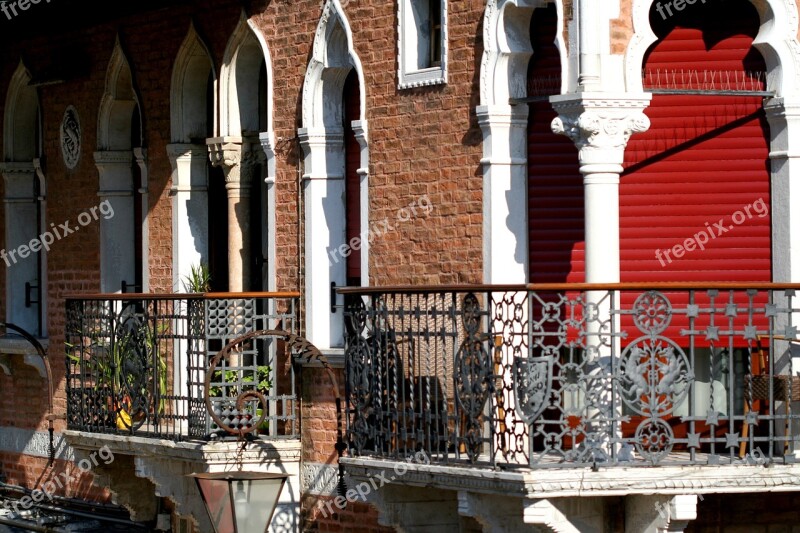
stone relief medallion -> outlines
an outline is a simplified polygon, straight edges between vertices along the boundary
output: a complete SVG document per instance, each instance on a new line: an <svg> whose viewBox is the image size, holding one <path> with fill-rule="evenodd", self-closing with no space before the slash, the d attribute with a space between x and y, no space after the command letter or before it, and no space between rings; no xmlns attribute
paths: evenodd
<svg viewBox="0 0 800 533"><path fill-rule="evenodd" d="M64 114L60 128L60 139L62 155L66 166L70 169L74 169L79 161L81 146L81 132L79 119L77 111L73 106L68 106Z"/></svg>

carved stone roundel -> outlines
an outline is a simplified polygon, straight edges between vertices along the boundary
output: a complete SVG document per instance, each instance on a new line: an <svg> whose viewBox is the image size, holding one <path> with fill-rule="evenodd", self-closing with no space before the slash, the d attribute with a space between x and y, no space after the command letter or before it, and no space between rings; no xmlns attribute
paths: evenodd
<svg viewBox="0 0 800 533"><path fill-rule="evenodd" d="M65 111L60 128L60 139L62 155L66 166L70 169L74 169L80 159L81 143L81 130L79 118L77 111L73 106L69 106Z"/></svg>

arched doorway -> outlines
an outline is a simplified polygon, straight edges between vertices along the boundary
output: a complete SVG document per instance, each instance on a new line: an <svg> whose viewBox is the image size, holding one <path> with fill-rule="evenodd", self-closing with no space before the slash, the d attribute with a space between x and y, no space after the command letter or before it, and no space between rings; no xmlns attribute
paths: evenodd
<svg viewBox="0 0 800 533"><path fill-rule="evenodd" d="M316 32L312 57L307 70L303 92L303 128L298 132L305 157L304 179L306 283L306 321L308 338L319 347L343 346L342 311L331 289L353 283L368 285L368 257L369 243L361 230L368 225L368 148L363 75L360 61L353 48L350 26L338 2L328 0Z"/></svg>
<svg viewBox="0 0 800 533"><path fill-rule="evenodd" d="M177 56L173 70L171 90L171 131L172 143L167 147L173 169L172 187L173 211L173 291L192 290L187 282L191 277L193 269L204 266L210 270L212 287L219 290L227 290L227 204L224 193L224 177L220 176L213 180L208 179L221 169L212 169L205 140L214 136L216 110L215 106L216 76L213 63L207 48L191 25ZM209 232L209 215L223 222L212 225L219 231ZM209 194L210 183L223 187L222 193Z"/></svg>
<svg viewBox="0 0 800 533"><path fill-rule="evenodd" d="M40 235L45 224L45 183L39 159L42 153L39 97L36 89L29 85L31 76L21 61L12 77L5 104L3 160L2 167L5 195L5 242L1 266L6 272L6 320L40 336L45 336L46 250L31 251L30 256L25 258L15 255L20 246L29 244Z"/></svg>
<svg viewBox="0 0 800 533"><path fill-rule="evenodd" d="M271 61L265 41L243 13L239 23L227 45L220 74L220 137L208 142L218 147L212 151L236 153L234 159L212 155L225 170L225 195L215 194L221 182L215 179L210 185L211 197L227 197L228 229L227 239L228 257L228 289L232 291L251 290L273 290L275 286L275 254L274 250L275 206L274 178L275 174L274 149L274 134L271 127L272 115ZM214 242L217 223L212 221L211 235Z"/></svg>
<svg viewBox="0 0 800 533"><path fill-rule="evenodd" d="M138 97L134 85L132 70L120 44L117 39L107 70L105 91L101 103L98 122L98 150L94 155L99 174L99 196L102 202L108 202L113 207L114 217L100 219L101 292L148 292L147 247L142 246L147 240L147 185L145 153L143 149L143 126Z"/></svg>

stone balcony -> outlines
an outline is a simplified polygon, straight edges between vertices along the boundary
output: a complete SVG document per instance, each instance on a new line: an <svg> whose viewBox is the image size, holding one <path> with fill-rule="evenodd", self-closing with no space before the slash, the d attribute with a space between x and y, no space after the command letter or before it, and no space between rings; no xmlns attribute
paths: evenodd
<svg viewBox="0 0 800 533"><path fill-rule="evenodd" d="M487 530L595 531L608 519L608 498L624 497L627 518L636 530L680 530L695 516L697 501L712 493L797 491L800 487L798 404L800 393L796 347L798 303L791 285L620 284L611 286L570 285L415 287L346 289L346 372L349 457L343 460L353 490L373 484L367 498L382 511L382 523L413 532L430 522L443 531L462 526L465 518L477 521Z"/></svg>

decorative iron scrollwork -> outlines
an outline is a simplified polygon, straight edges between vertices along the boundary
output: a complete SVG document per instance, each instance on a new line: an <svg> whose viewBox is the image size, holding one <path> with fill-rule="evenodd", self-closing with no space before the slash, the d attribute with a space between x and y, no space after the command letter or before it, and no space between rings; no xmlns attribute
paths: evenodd
<svg viewBox="0 0 800 533"><path fill-rule="evenodd" d="M632 307L634 324L645 335L631 342L621 355L619 369L619 384L622 399L626 406L636 413L649 418L641 422L634 437L634 443L638 452L654 465L662 460L672 449L674 437L671 427L661 418L671 414L686 400L694 379L690 361L679 345L660 334L666 330L671 322L672 308L670 301L660 292L650 291L639 295Z"/></svg>
<svg viewBox="0 0 800 533"><path fill-rule="evenodd" d="M664 416L673 412L685 400L694 377L688 359L679 345L668 339L656 336L639 338L630 344L621 355L620 385L622 399L629 408L643 416Z"/></svg>
<svg viewBox="0 0 800 533"><path fill-rule="evenodd" d="M245 334L231 341L213 357L206 372L204 384L204 397L207 412L219 428L230 434L243 436L256 430L265 419L269 411L268 404L265 396L256 390L250 390L240 393L235 399L234 405L236 412L235 417L241 414L244 410L245 401L258 400L262 413L257 419L237 424L238 427L233 427L217 414L212 404L210 391L212 378L219 363L225 358L229 358L234 349L253 338L273 337L281 339L292 349L295 358L305 359L307 363L317 361L326 369L339 404L338 389L338 382L331 368L323 354L311 343L306 339L282 330L260 330Z"/></svg>
<svg viewBox="0 0 800 533"><path fill-rule="evenodd" d="M486 336L479 333L483 314L477 297L470 293L464 297L462 307L462 320L466 335L455 357L454 375L456 399L467 417L466 430L467 452L471 460L475 461L480 453L483 432L480 419L487 401L494 388L492 381L492 360L485 346Z"/></svg>
<svg viewBox="0 0 800 533"><path fill-rule="evenodd" d="M144 317L134 312L130 308L121 312L118 319L114 341L111 347L111 358L112 370L119 375L116 403L114 407L119 429L138 430L148 419L152 410L152 394L149 387L154 373L154 343L152 330Z"/></svg>

